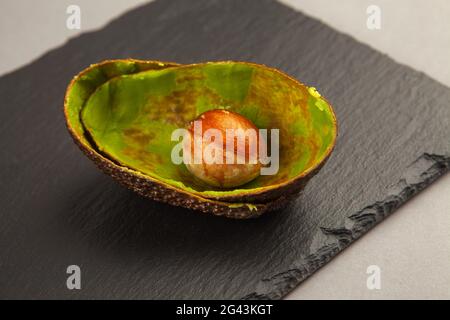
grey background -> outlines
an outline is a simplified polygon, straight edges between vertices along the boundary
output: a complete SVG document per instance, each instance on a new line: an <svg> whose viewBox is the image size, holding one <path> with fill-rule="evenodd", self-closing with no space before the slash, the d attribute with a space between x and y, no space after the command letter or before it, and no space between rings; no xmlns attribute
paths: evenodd
<svg viewBox="0 0 450 320"><path fill-rule="evenodd" d="M450 192L450 177L448 174L410 201L389 218L337 257L290 294L289 298L450 298L450 203L448 196ZM348 1L282 1L292 6L322 20L336 29L347 33L379 50L388 54L397 61L424 72L445 84L450 86L450 71L448 65L450 54L450 23L447 18L450 14L450 5L445 1ZM39 1L39 6L35 1L1 1L0 6L0 39L3 45L0 54L0 72L5 73L29 62L49 49L62 44L69 37L76 36L78 31L65 29L66 5L79 4L82 10L82 32L98 28L124 11L146 1ZM366 9L369 4L378 4L382 9L382 29L377 31L366 29ZM382 290L369 291L366 287L366 267L374 264L380 266L382 273ZM413 237L423 239L411 245Z"/></svg>

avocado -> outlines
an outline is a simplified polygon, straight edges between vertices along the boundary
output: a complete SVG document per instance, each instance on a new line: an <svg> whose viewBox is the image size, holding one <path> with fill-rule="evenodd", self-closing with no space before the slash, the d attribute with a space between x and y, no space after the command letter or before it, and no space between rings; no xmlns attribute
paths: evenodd
<svg viewBox="0 0 450 320"><path fill-rule="evenodd" d="M337 134L337 121L331 105L314 88L306 86L278 70L254 63L227 61L182 65L174 63L128 59L124 60L109 60L92 65L75 76L67 88L64 104L66 124L75 142L88 157L96 163L99 168L122 184L143 196L174 205L233 218L247 218L259 216L265 212L281 208L300 193L309 179L317 173L329 157L335 145ZM197 179L184 164L177 164L172 161L171 154L177 143L171 137L174 130L185 127L192 121L209 110L227 110L246 118L258 128L279 131L279 162L276 174L260 175L249 182L232 188L222 188Z"/></svg>

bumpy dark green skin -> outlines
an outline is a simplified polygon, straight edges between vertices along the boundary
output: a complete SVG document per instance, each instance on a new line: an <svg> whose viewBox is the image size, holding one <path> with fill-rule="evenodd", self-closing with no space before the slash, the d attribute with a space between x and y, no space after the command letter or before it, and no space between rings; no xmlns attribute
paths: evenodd
<svg viewBox="0 0 450 320"><path fill-rule="evenodd" d="M67 90L64 109L68 128L75 142L80 148L102 171L116 180L121 184L141 195L148 198L166 203L220 216L240 219L257 217L266 212L281 208L297 197L311 177L317 173L327 160L331 152L332 148L327 152L326 156L320 164L299 179L295 179L279 188L260 192L248 192L244 195L234 195L226 197L214 196L206 198L166 184L145 175L140 172L118 164L97 150L86 137L84 130L76 114L80 110L72 110L75 98L70 96L73 86L83 82L90 83L93 79L83 79L87 75L94 74L99 69L106 74L105 78L113 78L115 74L120 75L125 65L125 71L133 70L135 71L168 68L178 66L173 63L162 63L155 61L121 60L112 60L93 65L83 71L72 81ZM84 89L80 93L87 95L92 93ZM96 87L101 83L95 83ZM94 82L98 82L96 77Z"/></svg>

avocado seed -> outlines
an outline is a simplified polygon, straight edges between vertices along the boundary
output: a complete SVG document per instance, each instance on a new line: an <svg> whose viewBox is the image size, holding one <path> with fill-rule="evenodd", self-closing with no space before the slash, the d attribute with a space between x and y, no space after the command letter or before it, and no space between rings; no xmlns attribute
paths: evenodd
<svg viewBox="0 0 450 320"><path fill-rule="evenodd" d="M183 143L183 153L188 155L189 161L185 162L188 169L194 176L208 184L216 187L229 188L242 185L254 179L260 175L261 164L259 156L259 144L264 142L260 141L258 129L251 121L241 115L227 110L219 109L214 109L206 112L202 114L195 120L191 122L188 128L190 139L187 139L188 143Z"/></svg>

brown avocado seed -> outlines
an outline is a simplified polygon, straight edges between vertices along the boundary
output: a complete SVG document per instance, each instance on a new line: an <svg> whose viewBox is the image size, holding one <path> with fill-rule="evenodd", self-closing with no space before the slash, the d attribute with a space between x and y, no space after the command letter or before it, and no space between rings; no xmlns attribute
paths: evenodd
<svg viewBox="0 0 450 320"><path fill-rule="evenodd" d="M254 179L260 175L261 164L259 156L259 144L264 142L259 140L258 128L249 120L241 115L227 110L219 109L215 109L206 112L202 114L195 120L190 123L188 129L190 139L187 139L188 143L183 143L183 154L188 153L190 161L185 162L188 169L194 176L208 184L216 187L225 188L229 188L242 185Z"/></svg>

